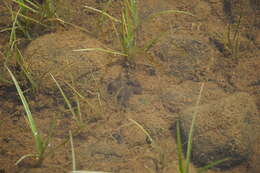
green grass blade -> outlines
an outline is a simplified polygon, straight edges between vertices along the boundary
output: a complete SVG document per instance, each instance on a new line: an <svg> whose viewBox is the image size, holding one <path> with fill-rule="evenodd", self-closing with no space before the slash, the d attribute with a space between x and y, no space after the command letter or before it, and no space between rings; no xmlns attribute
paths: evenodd
<svg viewBox="0 0 260 173"><path fill-rule="evenodd" d="M113 21L119 23L120 23L122 22L109 14L101 10L88 6L83 6L86 8L90 10L94 11L103 15L107 17Z"/></svg>
<svg viewBox="0 0 260 173"><path fill-rule="evenodd" d="M18 53L19 58L18 62L21 68L23 73L24 73L26 77L29 81L33 90L36 90L38 87L36 82L34 81L32 76L29 70L25 68L24 63L24 58L21 52L17 47L16 49Z"/></svg>
<svg viewBox="0 0 260 173"><path fill-rule="evenodd" d="M223 159L212 162L209 164L199 169L197 173L202 173L215 166L228 160L230 159L228 158L224 158L226 159Z"/></svg>
<svg viewBox="0 0 260 173"><path fill-rule="evenodd" d="M102 11L107 11L111 4L113 0L108 0L108 2L106 2L106 4ZM106 15L100 15L102 16L98 19L100 23L103 23L105 16Z"/></svg>
<svg viewBox="0 0 260 173"><path fill-rule="evenodd" d="M26 26L25 26L19 22L18 17L18 16L24 18L26 22L27 21L30 21L41 25L45 27L49 27L48 26L30 17L26 16L22 14L21 13L21 7L17 12L13 12L10 6L9 9L12 16L13 25L11 29L11 32L9 41L9 45L12 51L13 47L14 48L16 40L16 31L17 29L21 30L24 34L25 35L30 39L31 39L29 34L26 28Z"/></svg>
<svg viewBox="0 0 260 173"><path fill-rule="evenodd" d="M37 20L30 17L22 14L20 12L18 15L26 20L31 21L35 23L39 24L45 27L49 27L48 26L44 24L39 21L37 21Z"/></svg>
<svg viewBox="0 0 260 173"><path fill-rule="evenodd" d="M191 157L192 145L193 132L195 124L195 118L196 118L194 114L192 121L191 126L189 133L188 140L187 150L186 157L186 162L184 170L184 173L189 173L190 157Z"/></svg>
<svg viewBox="0 0 260 173"><path fill-rule="evenodd" d="M128 9L130 13L130 15L128 15L131 19L133 26L136 27L138 25L139 21L138 11L137 8L137 4L136 0L125 0L125 7L127 7L126 10Z"/></svg>
<svg viewBox="0 0 260 173"><path fill-rule="evenodd" d="M30 11L34 13L38 13L38 11L30 7L23 2L15 0L11 0L16 3L23 9L25 9Z"/></svg>
<svg viewBox="0 0 260 173"><path fill-rule="evenodd" d="M183 152L181 140L180 125L178 120L176 126L177 130L177 134L176 132L177 138L177 145L178 161L178 165L179 171L180 173L184 173L183 170L184 170L183 167L183 160L182 156Z"/></svg>
<svg viewBox="0 0 260 173"><path fill-rule="evenodd" d="M204 84L206 83L202 83L199 94L196 104L196 108L193 116L190 129L188 139L187 151L186 156L186 162L185 166L184 173L189 173L190 158L191 156L192 147L193 133L195 125L196 117L198 112L198 108L202 94L203 88L204 90Z"/></svg>
<svg viewBox="0 0 260 173"><path fill-rule="evenodd" d="M16 79L10 69L5 65L5 67L8 71L15 85L21 100L23 104L24 109L27 115L28 121L29 121L29 125L33 134L35 141L37 152L41 157L43 150L44 149L42 140L36 126L36 124L34 120L25 97Z"/></svg>
<svg viewBox="0 0 260 173"><path fill-rule="evenodd" d="M11 31L12 29L10 26L9 28L5 28L0 30L0 33L8 31ZM15 29L17 28L16 26Z"/></svg>
<svg viewBox="0 0 260 173"><path fill-rule="evenodd" d="M128 55L128 57L130 60L133 56L135 52L136 46L137 30L138 26L139 18L137 10L137 5L136 0L124 0L123 3L124 9L123 7L121 18L120 36L119 36L122 48L123 48L123 52Z"/></svg>
<svg viewBox="0 0 260 173"><path fill-rule="evenodd" d="M92 33L90 31L82 27L81 27L69 22L67 22L61 19L57 16L56 16L55 20L60 21L58 22L62 22L60 23L64 25L65 24L66 24L78 29L87 33Z"/></svg>
<svg viewBox="0 0 260 173"><path fill-rule="evenodd" d="M40 8L38 2L33 2L30 0L24 0L36 9L38 10Z"/></svg>
<svg viewBox="0 0 260 173"><path fill-rule="evenodd" d="M16 30L17 26L16 28L17 20L18 16L20 13L21 8L20 8L14 18L13 16L14 16L12 12L12 9L10 9L12 15L12 20L13 20L11 32L9 42L10 50L12 51L14 46L14 42L16 42Z"/></svg>
<svg viewBox="0 0 260 173"><path fill-rule="evenodd" d="M159 34L159 35L152 39L147 42L144 47L144 51L146 52L150 50L161 38L167 34L167 32L163 32Z"/></svg>
<svg viewBox="0 0 260 173"><path fill-rule="evenodd" d="M51 0L45 0L43 3L43 5L41 5L41 11L40 9L41 14L41 17L46 18L48 19L53 17L56 16L56 12L55 1Z"/></svg>
<svg viewBox="0 0 260 173"><path fill-rule="evenodd" d="M65 102L69 108L70 112L72 113L73 117L76 121L78 124L78 120L75 112L70 102L67 97L63 91L61 87L57 81L53 76L54 75L50 74L52 78L57 86L63 97L65 101Z"/></svg>
<svg viewBox="0 0 260 173"><path fill-rule="evenodd" d="M69 131L69 135L71 147L72 161L72 169L71 173L106 173L108 172L93 171L77 171L76 168L76 160L74 146L73 140L73 136L71 131Z"/></svg>

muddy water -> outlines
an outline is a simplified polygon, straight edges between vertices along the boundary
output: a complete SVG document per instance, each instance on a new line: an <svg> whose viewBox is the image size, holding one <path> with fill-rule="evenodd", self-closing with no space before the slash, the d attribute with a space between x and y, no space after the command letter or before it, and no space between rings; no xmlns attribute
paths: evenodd
<svg viewBox="0 0 260 173"><path fill-rule="evenodd" d="M24 111L14 87L5 83L0 83L0 172L10 173L15 172L33 173L54 172L69 172L72 168L71 147L67 141L71 129L74 133L74 145L76 157L76 166L78 170L101 171L126 173L130 172L143 173L173 173L178 172L178 164L174 125L178 119L183 121L183 138L187 137L190 115L196 104L202 83L205 83L200 102L200 110L202 118L198 118L198 128L195 132L193 162L191 166L191 172L196 172L196 167L206 162L225 157L242 158L207 172L214 173L221 171L225 173L260 173L259 162L260 151L259 134L260 88L259 81L260 67L258 25L254 18L256 14L254 4L247 1L237 1L244 6L244 22L241 28L241 35L239 51L239 57L234 58L221 42L221 37L216 37L216 34L225 35L229 24L237 18L238 8L235 4L219 1L186 1L154 0L138 1L141 20L154 12L170 9L184 10L193 13L196 17L187 16L178 14L169 14L158 17L149 22L144 23L138 36L138 43L140 47L160 33L166 33L148 53L139 52L135 55L134 64L126 64L123 57L97 52L74 52L75 49L97 47L116 49L121 49L109 20L105 20L100 24L100 16L94 13L85 11L83 5L87 5L102 8L106 7L106 1L82 0L71 1L67 0L62 7L59 3L57 13L68 21L87 29L87 33L68 26L64 27L58 27L55 32L41 36L32 41L23 49L23 53L35 79L39 82L40 88L36 94L27 94L28 100L37 125L43 137L48 136L51 122L55 122L54 132L47 150L50 154L46 158L41 167L34 167L34 159L26 159L17 166L13 164L22 156L34 151L34 145L31 133L24 116ZM50 72L58 80L76 111L78 98L79 99L83 125L80 131L65 102L54 83L48 74ZM120 14L121 1L114 1L107 9L114 17ZM4 52L7 37L5 33L0 33L0 49ZM142 126L151 137L147 136L137 123ZM77 97L73 89L77 91L83 97ZM9 25L6 21L2 26ZM209 157L203 157L210 153Z"/></svg>

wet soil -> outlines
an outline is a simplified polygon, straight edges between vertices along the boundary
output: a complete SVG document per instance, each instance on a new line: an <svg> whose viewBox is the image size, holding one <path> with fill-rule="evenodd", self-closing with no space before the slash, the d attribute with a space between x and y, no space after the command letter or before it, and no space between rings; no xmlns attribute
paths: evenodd
<svg viewBox="0 0 260 173"><path fill-rule="evenodd" d="M226 1L174 0L138 0L140 18L144 19L151 14L159 11L173 9L188 11L192 13L197 17L180 14L166 14L144 22L138 34L138 46L142 47L145 43L161 34L159 41L147 52L137 52L131 62L127 62L124 57L98 52L74 52L75 49L99 47L120 50L120 45L110 21L93 12L85 10L84 5L107 10L110 14L119 18L122 5L121 1L115 0L108 6L108 1L96 0L66 0L61 3L57 0L57 14L66 21L79 27L68 25L59 25L50 33L39 36L39 29L35 28L35 38L21 47L22 52L34 78L39 87L38 92L25 92L38 128L43 138L47 138L52 128L53 135L47 149L47 155L42 165L34 166L35 159L27 158L17 165L14 164L19 158L35 151L34 141L26 119L24 110L14 85L0 80L0 173L43 173L48 172L55 173L68 172L72 170L71 147L69 141L69 131L72 131L73 136L77 170L102 171L124 173L178 173L178 161L175 135L176 131L172 131L172 125L176 123L183 111L196 105L201 84L205 82L205 87L202 95L200 105L206 105L211 102L216 103L220 100L239 92L247 93L254 102L257 112L256 121L259 121L260 101L260 57L259 22L256 17L259 13L257 1ZM256 173L260 172L259 162L260 150L260 133L259 128L255 128L254 132L256 139L251 145L252 152L248 158L240 164L223 170L213 169L207 172L212 173ZM240 31L239 55L234 58L225 45L225 35L228 31L228 27L237 20L239 4L244 5L243 20ZM79 100L82 119L82 125L80 129L54 82L49 75L50 71L60 84L76 111ZM10 79L4 68L4 53L7 48L8 32L0 32L0 79ZM0 2L0 30L11 25L4 3ZM22 88L27 91L28 86L21 78ZM191 172L196 172L196 166L191 164ZM148 132L152 140L145 134L142 128ZM199 119L200 123L210 121ZM14 65L11 70L18 71ZM75 94L75 89L80 95Z"/></svg>

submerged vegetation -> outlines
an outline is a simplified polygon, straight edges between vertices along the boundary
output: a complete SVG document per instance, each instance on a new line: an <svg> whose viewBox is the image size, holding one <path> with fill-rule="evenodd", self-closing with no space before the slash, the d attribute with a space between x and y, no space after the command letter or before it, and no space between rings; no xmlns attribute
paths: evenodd
<svg viewBox="0 0 260 173"><path fill-rule="evenodd" d="M10 43L8 43L12 45L16 42L17 34L17 33L21 33L26 37L29 39L32 39L32 30L36 24L46 28L50 27L50 19L55 17L55 5L53 0L46 0L41 3L36 2L38 1L24 0L13 0L11 1L15 3L18 5L18 9L13 9L13 7L7 3L6 4L6 5L9 10L12 17L12 20L13 24L11 30L12 28L10 39Z"/></svg>
<svg viewBox="0 0 260 173"><path fill-rule="evenodd" d="M137 42L137 37L140 36L140 30L142 25L149 20L153 18L161 15L171 13L176 14L183 14L187 15L194 16L194 15L188 12L177 10L167 10L154 13L147 17L145 20L141 21L138 12L138 2L135 0L123 0L123 4L122 8L121 17L120 19L116 18L104 11L88 6L83 6L86 8L92 11L99 13L104 16L109 18L112 22L113 27L115 31L117 37L121 46L121 50L117 51L108 49L96 48L95 48L78 49L74 51L103 51L109 53L111 53L117 55L121 55L127 58L128 62L129 61L135 62L134 61L135 54L142 52L146 52L157 42L159 37L163 35L158 33L158 37L150 40L145 44L145 47L139 47L139 44Z"/></svg>
<svg viewBox="0 0 260 173"><path fill-rule="evenodd" d="M228 25L225 33L215 33L213 37L214 43L219 50L227 56L234 59L238 59L240 56L240 42L241 28L242 16L240 16L237 23L231 24Z"/></svg>
<svg viewBox="0 0 260 173"><path fill-rule="evenodd" d="M16 163L16 165L18 164L24 159L28 157L35 157L37 161L36 165L40 165L43 162L45 150L49 143L50 137L49 137L45 140L42 139L41 134L40 134L33 117L29 107L29 105L15 77L8 67L6 65L6 68L8 71L14 83L18 93L23 105L25 111L27 116L27 119L26 119L28 122L34 138L36 149L36 154L28 154L21 157Z"/></svg>
<svg viewBox="0 0 260 173"><path fill-rule="evenodd" d="M9 28L8 27L0 32L9 32L9 47L5 50L4 55L5 59L5 63L9 64L13 64L14 61L18 69L20 69L19 74L19 79L21 78L25 79L30 86L33 91L34 91L38 88L37 83L33 78L30 71L30 67L26 64L25 59L22 54L20 50L21 49L21 45L26 44L28 40L32 40L35 35L36 28L41 31L50 28L52 23L50 20L56 16L55 9L55 5L53 0L47 0L40 3L36 1L28 0L12 0L11 3L5 2L5 5L9 12L9 15L11 18L12 23ZM4 81L11 82L6 79L1 79ZM13 3L18 5L14 7ZM41 33L37 31L39 35Z"/></svg>

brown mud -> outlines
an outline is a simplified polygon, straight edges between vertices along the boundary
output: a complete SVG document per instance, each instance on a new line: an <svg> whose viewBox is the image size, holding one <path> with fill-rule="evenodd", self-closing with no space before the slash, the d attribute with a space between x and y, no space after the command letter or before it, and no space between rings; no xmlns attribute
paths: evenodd
<svg viewBox="0 0 260 173"><path fill-rule="evenodd" d="M147 52L137 52L130 63L126 62L124 57L107 54L103 52L76 52L75 49L92 48L98 47L120 50L120 45L110 21L93 12L86 10L84 5L107 10L110 14L119 18L122 6L121 1L115 0L106 8L108 1L104 0L66 0L61 3L57 3L57 14L65 20L83 28L85 30L65 25L58 25L50 34L48 30L42 35L37 27L34 32L37 37L23 46L22 52L34 78L40 89L35 93L26 93L30 107L42 137L47 137L50 132L50 125L54 121L53 135L47 149L48 155L41 166L35 168L34 160L30 158L26 159L15 167L15 162L24 155L34 152L34 142L26 119L25 114L14 85L0 81L0 173L64 173L72 170L71 147L69 141L69 131L73 132L74 144L77 170L114 172L123 173L178 173L178 162L175 132L172 127L178 119L194 108L198 97L201 84L205 83L200 103L203 112L205 107L211 107L213 112L208 119L198 118L198 125L217 128L210 131L210 139L218 146L222 144L219 135L221 129L229 131L229 127L234 127L226 137L233 137L239 141L234 145L238 151L242 147L246 151L244 160L225 169L214 168L207 173L260 173L260 132L259 128L260 94L260 45L259 22L257 18L259 6L255 0L239 0L235 1L197 0L138 0L139 11L141 20L153 13L165 10L174 9L192 12L196 17L180 14L165 14L144 22L138 34L138 43L140 47L153 38L162 35L159 41ZM240 31L240 43L238 56L234 58L224 44L225 35L228 31L228 26L236 21L238 15L243 15L243 22ZM64 100L49 73L55 77L62 87L76 111L78 99L80 104L83 126L80 131ZM4 59L3 53L7 47L8 37L8 32L0 32L0 77L9 78L3 65ZM231 109L239 108L231 113L231 117L222 115L212 108L220 102L230 105ZM0 29L10 26L10 20L4 4L0 2ZM243 116L246 111L251 112L253 122L247 122L246 127L254 128L244 132ZM245 149L243 144L244 136L254 135L249 147ZM152 141L134 121L141 125L151 135ZM242 101L233 98L238 93L243 93ZM195 165L191 165L191 173L196 172L196 161L192 160ZM195 145L195 150L203 152L207 149ZM216 116L217 123L212 125L211 116ZM82 97L75 95L74 88ZM232 120L232 116L240 116L240 112L242 117L237 117ZM244 10L238 11L242 5ZM23 85L24 90L29 86Z"/></svg>

